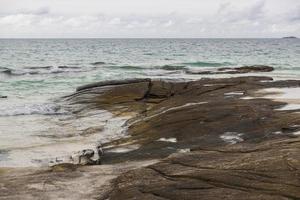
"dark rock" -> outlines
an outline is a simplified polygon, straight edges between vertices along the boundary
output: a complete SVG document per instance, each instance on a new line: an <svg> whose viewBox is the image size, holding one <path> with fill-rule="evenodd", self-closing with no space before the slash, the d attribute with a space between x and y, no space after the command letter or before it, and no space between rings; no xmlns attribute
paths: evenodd
<svg viewBox="0 0 300 200"><path fill-rule="evenodd" d="M269 66L261 65L254 65L250 66L245 66L236 68L232 68L237 71L239 72L237 73L243 73L258 72L270 72L274 70L274 68Z"/></svg>
<svg viewBox="0 0 300 200"><path fill-rule="evenodd" d="M172 70L170 71L175 70L181 70L185 68L185 66L181 65L165 65L159 68L166 70Z"/></svg>
<svg viewBox="0 0 300 200"><path fill-rule="evenodd" d="M269 66L261 65L253 65L251 66L247 66L232 68L228 67L224 68L216 68L212 70L204 70L206 71L200 70L191 70L193 69L186 70L186 73L191 74L241 74L246 73L265 72L270 72L274 70L274 68Z"/></svg>
<svg viewBox="0 0 300 200"><path fill-rule="evenodd" d="M8 96L4 96L0 95L0 98L8 98Z"/></svg>

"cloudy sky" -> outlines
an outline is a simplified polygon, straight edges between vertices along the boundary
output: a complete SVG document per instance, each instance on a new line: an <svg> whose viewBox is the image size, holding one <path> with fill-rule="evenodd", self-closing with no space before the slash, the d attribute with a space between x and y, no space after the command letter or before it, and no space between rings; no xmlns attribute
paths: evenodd
<svg viewBox="0 0 300 200"><path fill-rule="evenodd" d="M279 37L293 35L300 37L300 0L147 0L37 0L0 0L0 38L57 37L61 38L70 37L82 38L99 37L126 37L208 37L212 38L259 37Z"/></svg>

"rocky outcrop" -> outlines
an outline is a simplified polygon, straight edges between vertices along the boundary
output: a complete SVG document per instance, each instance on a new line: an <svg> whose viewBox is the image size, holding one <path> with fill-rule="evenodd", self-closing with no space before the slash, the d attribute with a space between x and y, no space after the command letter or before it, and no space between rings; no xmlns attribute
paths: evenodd
<svg viewBox="0 0 300 200"><path fill-rule="evenodd" d="M277 111L276 108L283 107L285 103L262 98L252 99L240 99L260 89L274 87L284 87L299 86L299 81L282 81L274 82L270 77L236 77L238 78L215 79L204 79L187 82L174 82L163 80L138 79L121 81L102 82L80 88L77 93L67 97L68 101L88 107L106 109L118 115L128 114L133 115L126 125L129 136L103 145L108 146L125 144L142 146L136 150L124 153L107 153L102 160L107 163L123 162L128 160L151 159L163 158L182 149L194 149L198 147L218 147L237 142L244 142L255 143L279 138L286 138L291 136L288 130L295 124L300 124L300 119L291 111ZM167 142L160 140L162 138L175 138L177 142ZM286 134L272 134L277 132L283 132Z"/></svg>
<svg viewBox="0 0 300 200"><path fill-rule="evenodd" d="M44 177L48 177L45 185L49 188L58 185L62 188L54 188L56 196L63 193L78 194L78 188L67 187L76 174L78 182L84 180L85 186L91 184L94 189L79 194L84 198L83 193L87 192L90 197L101 199L241 199L300 199L299 189L300 183L299 174L300 116L298 111L280 109L288 103L263 98L263 94L256 98L256 92L261 89L285 87L300 87L300 80L286 81L274 81L269 77L243 77L174 82L166 80L139 79L120 81L102 82L78 88L76 93L64 98L71 108L81 108L77 112L84 112L88 109L105 109L117 116L122 115L130 116L124 127L127 133L126 137L103 144L105 154L101 158L102 165L89 166L98 170L105 169L101 173L85 166L62 164L53 167L51 171L12 178L8 177L0 177L2 181L0 193L9 197L15 194L21 195L28 190L35 193L41 199L45 199L43 189L29 188L19 183L27 183L30 177L34 177L30 185L36 187L43 184ZM123 166L129 163L139 163L151 160L151 165L145 163L144 167L134 164L135 169L130 168L112 173L119 174L118 178L110 174L108 180L115 178L111 183L105 182L105 188L98 186L100 179L107 176L105 167ZM92 152L82 152L89 160ZM4 188L14 188L14 192L8 190ZM253 70L246 67L239 70ZM262 70L270 70L262 66Z"/></svg>
<svg viewBox="0 0 300 200"><path fill-rule="evenodd" d="M122 105L123 109L138 104L144 104L144 110L136 110L137 115L127 122L129 137L125 138L104 145L112 146L140 144L140 148L129 152L121 153L108 153L103 158L103 163L121 163L127 161L150 159L165 159L159 163L123 174L115 180L111 191L100 198L119 199L239 199L296 199L300 198L298 190L300 183L298 179L299 158L298 154L300 141L295 133L300 131L300 119L299 114L292 111L281 111L275 110L286 104L262 98L243 98L260 89L278 87L299 87L300 81L281 81L275 82L265 77L242 77L226 79L206 79L190 82L172 82L157 80L150 81L149 87L143 98L134 101L114 105ZM118 95L124 95L120 91Z"/></svg>

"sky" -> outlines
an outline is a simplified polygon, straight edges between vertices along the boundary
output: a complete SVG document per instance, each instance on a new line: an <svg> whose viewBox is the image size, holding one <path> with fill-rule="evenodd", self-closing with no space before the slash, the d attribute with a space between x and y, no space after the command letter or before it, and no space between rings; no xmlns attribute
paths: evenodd
<svg viewBox="0 0 300 200"><path fill-rule="evenodd" d="M300 37L300 0L147 0L36 0L0 0L0 38L145 38L257 38L267 38L272 37L295 36Z"/></svg>

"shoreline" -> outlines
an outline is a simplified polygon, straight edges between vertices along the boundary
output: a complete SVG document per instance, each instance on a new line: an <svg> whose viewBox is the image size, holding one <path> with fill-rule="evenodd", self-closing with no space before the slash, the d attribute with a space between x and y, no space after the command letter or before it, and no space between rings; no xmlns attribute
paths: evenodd
<svg viewBox="0 0 300 200"><path fill-rule="evenodd" d="M292 177L298 170L299 159L297 161L298 143L297 133L300 129L300 118L299 109L293 110L276 110L288 105L273 98L263 98L252 96L258 91L270 88L300 88L300 80L273 81L268 77L236 77L234 78L204 79L184 82L170 82L166 80L136 79L106 84L102 82L87 86L73 95L67 97L66 101L80 106L81 110L90 109L103 109L112 113L116 116L132 116L126 123L128 136L103 144L105 153L102 159L103 165L90 166L65 165L40 172L34 172L29 175L22 176L11 174L0 174L0 178L6 177L1 183L0 192L0 199L31 199L30 193L26 195L24 191L31 191L38 198L52 199L62 194L60 181L67 183L76 177L85 185L72 188L65 188L65 195L71 195L73 191L73 196L64 196L64 199L76 199L74 194L78 194L78 199L85 197L89 199L130 199L134 197L141 199L156 199L163 198L180 199L184 194L187 200L200 195L209 199L218 199L227 194L227 199L237 199L246 194L251 198L260 195L258 199L270 199L274 196L279 199L287 197L300 198L300 193L292 187L300 186L299 181ZM107 175L103 188L99 191L100 183L95 180L105 177L106 172L100 169L112 168L119 165L118 171ZM288 174L293 182L286 179L276 179L268 173L278 169L279 175ZM244 173L255 173L252 177L247 177ZM82 193L81 190L90 186L90 190ZM283 149L278 157L276 148ZM252 184L256 184L254 188L244 189ZM290 160L287 165L281 156ZM25 186L20 186L30 179L30 183ZM125 162L130 166L122 168ZM284 185L273 187L275 183ZM265 184L267 178L271 185ZM142 166L136 168L136 162ZM242 171L235 171L238 167ZM226 180L231 180L232 184Z"/></svg>

